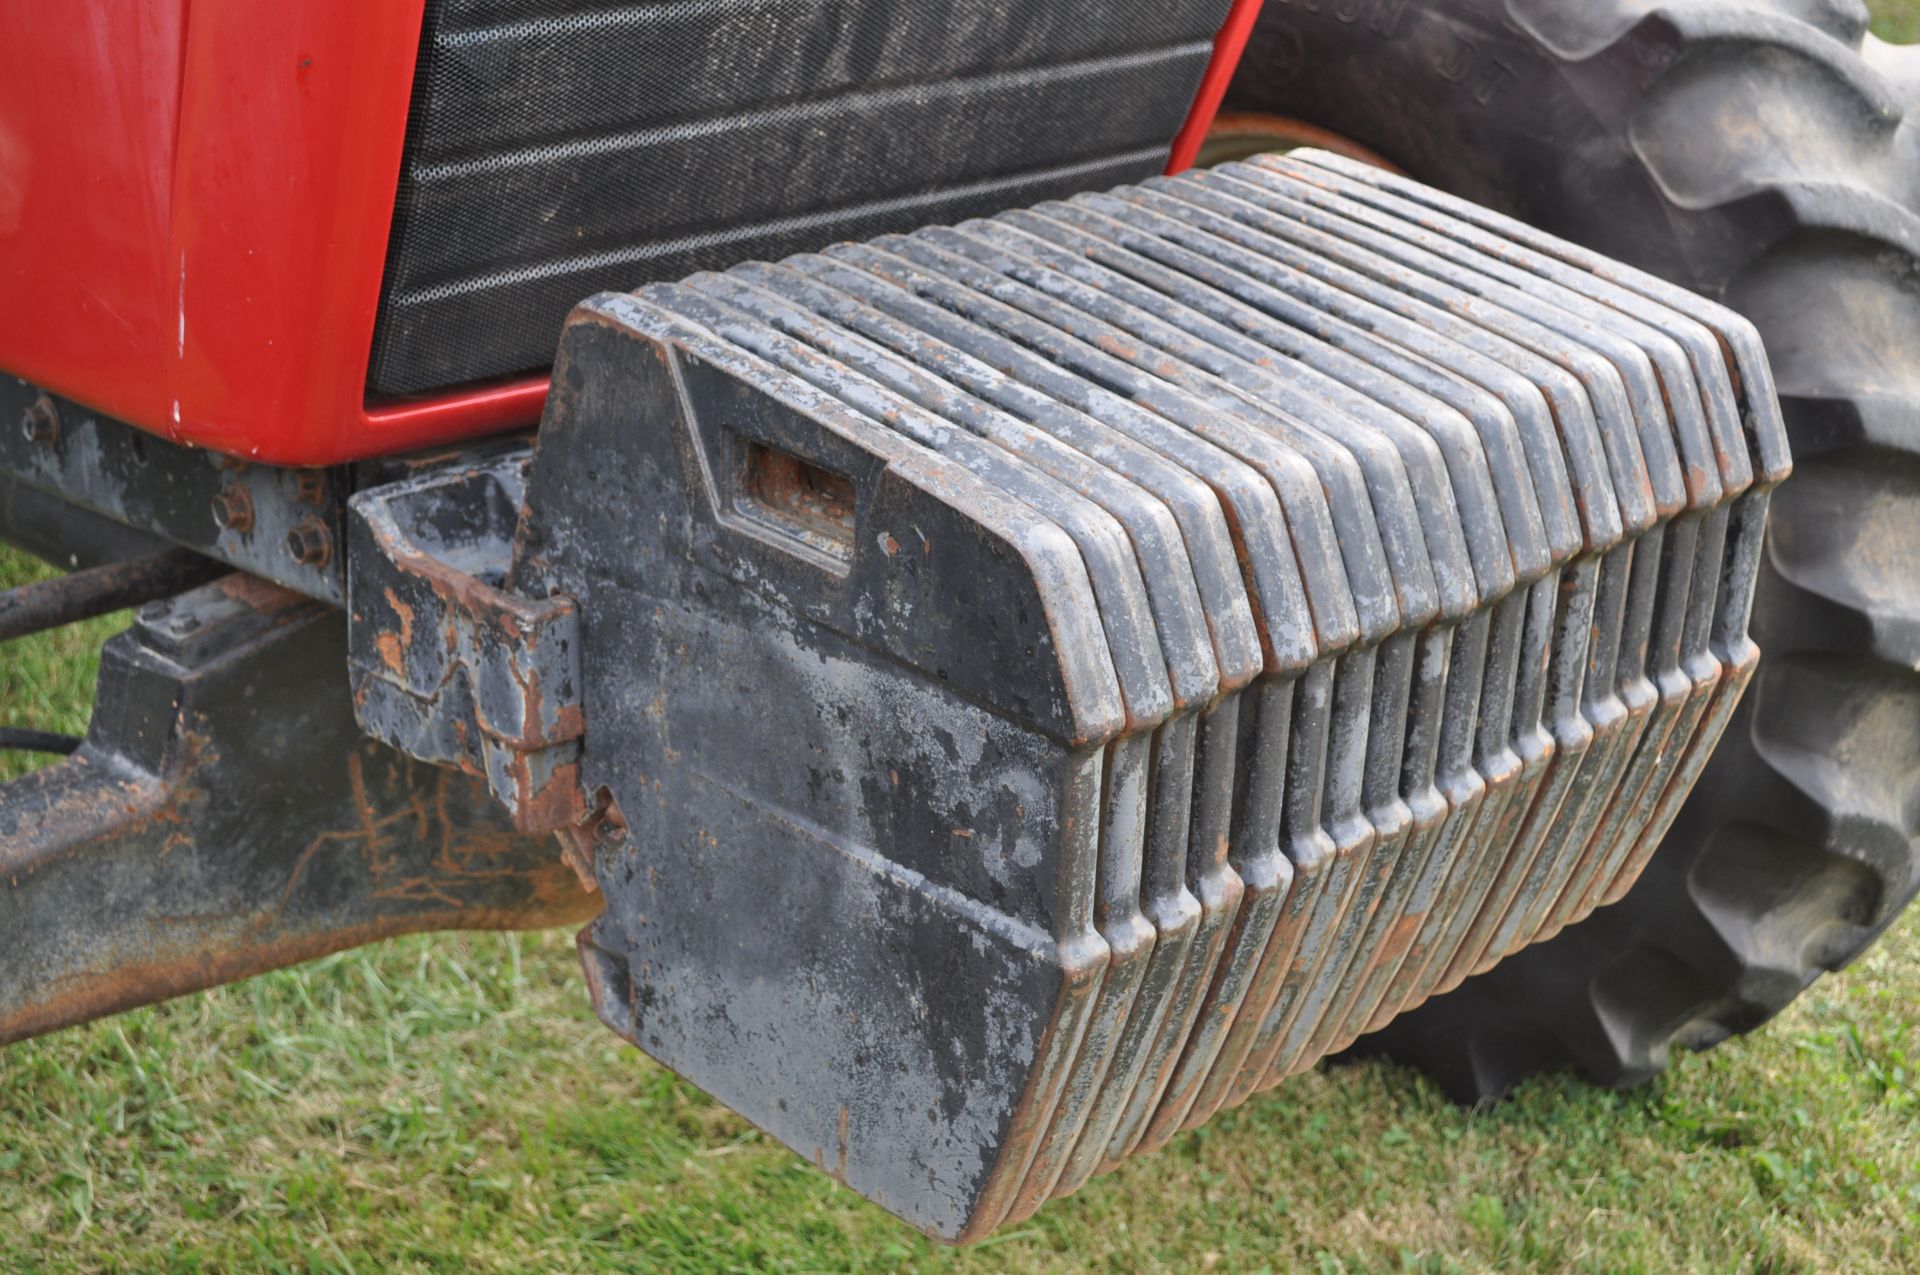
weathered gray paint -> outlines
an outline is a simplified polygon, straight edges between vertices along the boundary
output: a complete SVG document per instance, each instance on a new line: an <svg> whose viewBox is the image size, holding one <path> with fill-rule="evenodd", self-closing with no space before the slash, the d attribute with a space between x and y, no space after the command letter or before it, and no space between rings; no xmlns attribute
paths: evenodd
<svg viewBox="0 0 1920 1275"><path fill-rule="evenodd" d="M489 777L524 826L557 828L608 904L580 941L595 1006L609 1025L868 1197L937 1237L974 1239L1347 1044L1356 1034L1624 889L1724 721L1752 660L1744 628L1767 490L1786 464L1760 353L1737 322L1709 304L1658 294L1590 259L1444 211L1416 187L1312 155L1243 165L586 301L569 324L536 449L366 490L354 502L353 657L362 722L383 739Z"/></svg>

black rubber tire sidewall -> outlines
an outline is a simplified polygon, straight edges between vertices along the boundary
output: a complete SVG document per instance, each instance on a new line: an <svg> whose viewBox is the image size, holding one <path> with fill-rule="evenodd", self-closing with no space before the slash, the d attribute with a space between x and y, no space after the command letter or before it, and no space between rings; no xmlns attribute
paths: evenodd
<svg viewBox="0 0 1920 1275"><path fill-rule="evenodd" d="M1920 691L1907 627L1920 610L1920 574L1884 570L1872 596L1824 583L1818 570L1782 570L1780 544L1826 538L1844 549L1850 500L1893 502L1920 528L1920 371L1896 357L1892 373L1846 354L1817 295L1828 256L1834 292L1880 289L1860 268L1920 275L1920 220L1903 101L1920 81L1911 58L1865 39L1865 11L1852 0L1731 0L1661 8L1632 0L1267 0L1226 106L1289 117L1338 132L1424 180L1722 300L1753 318L1774 357L1795 454L1822 477L1775 503L1773 542L1755 613L1763 667L1692 801L1627 899L1401 1017L1358 1047L1421 1065L1461 1101L1486 1100L1534 1072L1571 1065L1603 1084L1635 1083L1664 1066L1671 1043L1703 1047L1765 1021L1822 972L1846 963L1896 916L1920 883L1909 799L1861 815L1849 787L1909 797L1920 732L1875 748L1874 703ZM1796 128L1773 163L1738 107L1746 93L1772 93ZM1786 724L1756 702L1803 707L1810 724ZM1812 279L1804 308L1770 279ZM1867 342L1904 330L1905 314L1855 336ZM1875 309L1909 307L1920 331L1920 287ZM1705 106L1676 112L1675 84ZM1844 754L1857 783L1822 762Z"/></svg>

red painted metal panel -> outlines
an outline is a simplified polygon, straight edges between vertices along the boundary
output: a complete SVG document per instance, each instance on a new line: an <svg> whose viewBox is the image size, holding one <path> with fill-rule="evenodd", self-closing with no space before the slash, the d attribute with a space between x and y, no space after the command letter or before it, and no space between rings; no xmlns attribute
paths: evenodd
<svg viewBox="0 0 1920 1275"><path fill-rule="evenodd" d="M418 404L368 411L362 389L403 141L423 0L344 6L329 0L203 0L127 5L107 0L12 0L0 42L0 366L133 423L179 440L272 462L316 464L419 445L534 418L538 401L493 392L463 406Z"/></svg>
<svg viewBox="0 0 1920 1275"><path fill-rule="evenodd" d="M477 436L537 421L547 382L539 377L414 401L368 405L363 395L425 0L343 4L335 0L146 0L10 0L0 18L0 368L131 423L182 442L278 464L322 465ZM1259 6L1258 0L1236 0L1169 170L1186 166L1212 118Z"/></svg>
<svg viewBox="0 0 1920 1275"><path fill-rule="evenodd" d="M1234 0L1234 4L1215 39L1213 56L1196 95L1188 117L1171 150L1166 172L1171 176L1190 168L1216 115L1263 4L1263 0Z"/></svg>
<svg viewBox="0 0 1920 1275"><path fill-rule="evenodd" d="M103 1L15 0L4 17L0 51L0 364L66 391L88 386L90 400L106 410L132 411L143 387L156 379L158 334L168 326L175 303L155 268L166 252L171 198L169 160L175 135L185 32L185 3L118 6Z"/></svg>
<svg viewBox="0 0 1920 1275"><path fill-rule="evenodd" d="M178 323L169 395L201 444L267 459L331 459L366 447L353 437L365 430L361 399L397 182L423 2L340 5L336 0L263 5L256 0L192 0L172 175L173 195L168 273L178 276Z"/></svg>

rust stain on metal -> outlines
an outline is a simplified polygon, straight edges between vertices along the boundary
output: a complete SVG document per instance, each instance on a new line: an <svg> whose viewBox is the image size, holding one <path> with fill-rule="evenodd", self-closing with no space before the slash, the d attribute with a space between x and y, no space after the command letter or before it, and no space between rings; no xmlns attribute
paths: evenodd
<svg viewBox="0 0 1920 1275"><path fill-rule="evenodd" d="M403 647L411 647L413 639L412 635L414 616L414 609L400 598L392 588L388 587L382 591L384 596L400 622L399 639Z"/></svg>
<svg viewBox="0 0 1920 1275"><path fill-rule="evenodd" d="M405 673L405 641L395 634L382 632L374 638L383 660L389 668L397 674Z"/></svg>

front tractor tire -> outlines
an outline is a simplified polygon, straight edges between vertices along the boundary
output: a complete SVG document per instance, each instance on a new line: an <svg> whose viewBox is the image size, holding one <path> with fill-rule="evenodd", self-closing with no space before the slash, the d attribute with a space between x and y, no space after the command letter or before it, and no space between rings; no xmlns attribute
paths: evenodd
<svg viewBox="0 0 1920 1275"><path fill-rule="evenodd" d="M1822 974L1845 966L1892 923L1920 883L1920 309L1920 54L1871 37L1864 8L1847 0L1717 0L1671 4L1620 0L1268 0L1226 106L1337 133L1411 175L1668 278L1733 307L1757 325L1771 357L1794 450L1796 475L1776 493L1753 626L1764 660L1719 751L1638 885L1620 901L1403 1016L1359 1045L1422 1067L1459 1101L1489 1100L1532 1074L1571 1066L1598 1083L1628 1086L1661 1070L1673 1045L1701 1049L1764 1023Z"/></svg>

